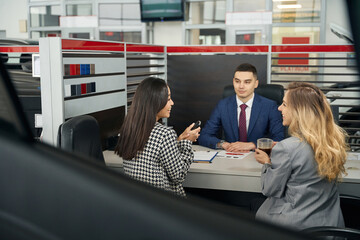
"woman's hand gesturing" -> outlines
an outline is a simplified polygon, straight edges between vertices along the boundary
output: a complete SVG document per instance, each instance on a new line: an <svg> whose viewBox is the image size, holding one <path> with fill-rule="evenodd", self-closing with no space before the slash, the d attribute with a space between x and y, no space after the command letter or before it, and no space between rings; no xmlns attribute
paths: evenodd
<svg viewBox="0 0 360 240"><path fill-rule="evenodd" d="M178 140L189 140L193 142L195 142L197 139L199 137L201 128L199 127L193 130L191 130L195 123L192 123L191 125L187 127L183 133L178 137Z"/></svg>

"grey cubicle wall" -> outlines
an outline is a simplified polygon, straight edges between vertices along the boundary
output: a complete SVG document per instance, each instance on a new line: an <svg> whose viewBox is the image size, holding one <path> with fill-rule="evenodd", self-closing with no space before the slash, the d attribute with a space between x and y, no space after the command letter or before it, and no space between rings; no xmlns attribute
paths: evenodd
<svg viewBox="0 0 360 240"><path fill-rule="evenodd" d="M99 122L102 139L111 136L116 136L135 92L138 84L147 76L156 76L166 80L167 76L166 65L166 55L165 46L113 42L107 41L93 41L77 39L65 39L57 38L41 38L38 46L12 46L0 47L0 53L14 52L19 53L40 53L41 59L40 64L41 86L41 102L42 112L35 113L42 113L42 140L56 146L58 126L66 120L77 115L88 114L94 116ZM34 119L33 112L30 118Z"/></svg>
<svg viewBox="0 0 360 240"><path fill-rule="evenodd" d="M52 50L41 54L43 61L42 75L52 76L56 81L50 85L48 81L44 81L41 85L42 90L49 89L41 93L49 95L46 102L46 109L41 109L45 113L43 121L45 125L50 124L52 135L56 136L56 126L64 121L64 107L53 105L53 99L63 99L62 92L57 89L64 89L63 81L79 80L63 78L62 51L82 54L91 52L102 53L121 53L125 56L124 78L126 82L127 102L125 108L131 104L133 96L139 83L146 77L153 76L163 78L169 82L175 103L169 123L180 133L188 124L199 119L205 123L217 101L221 98L223 86L231 84L234 68L243 61L251 62L258 68L260 83L272 83L281 84L286 88L288 83L294 81L303 81L312 82L319 86L326 94L333 108L337 110L338 122L350 135L349 142L353 150L358 150L360 145L359 126L359 94L358 73L353 62L354 58L352 45L250 45L216 46L171 46L167 47L152 45L97 41L71 40L73 45L70 49L62 49L60 38L51 38L51 41L59 41L54 47L47 47ZM0 47L0 53L14 52L33 53L39 52L39 46L28 46L24 47L14 46ZM53 108L61 114L54 113L54 117L47 119L46 113L51 113ZM95 82L89 78L100 79L99 76L87 76L81 80ZM44 140L49 139L46 135L50 131L45 131ZM109 54L104 58L111 58L111 54ZM108 60L100 61L106 63ZM79 109L83 110L81 104ZM85 44L85 47L78 44ZM54 91L53 95L50 91Z"/></svg>
<svg viewBox="0 0 360 240"><path fill-rule="evenodd" d="M119 106L119 102L124 100L126 86L125 75L125 60L123 54L86 54L85 56L81 56L81 54L65 54L63 60L63 65L88 65L90 64L95 66L94 73L83 75L65 75L63 78L65 90L64 102L65 106L65 119L84 114L101 111L104 109L111 109ZM76 94L72 95L73 88L85 86L88 88L89 85L95 89L91 89L85 93L79 92L75 88ZM81 92L84 89L80 89Z"/></svg>
<svg viewBox="0 0 360 240"><path fill-rule="evenodd" d="M7 69L15 88L25 113L26 117L28 121L32 132L35 138L39 137L42 129L35 127L35 114L41 114L40 83L40 78L32 76L31 67L32 57L30 56L34 53L38 53L38 47L30 44L36 44L36 41L8 41L12 44L20 44L21 46L16 47L12 45L6 45L8 44L6 39L1 40L4 45L1 46L0 52L2 52L0 55Z"/></svg>
<svg viewBox="0 0 360 240"><path fill-rule="evenodd" d="M136 44L126 43L125 46L126 53L127 75L127 100L128 108L131 104L137 87L142 80L147 77L158 77L166 80L167 76L166 55L164 46L156 45L140 44Z"/></svg>
<svg viewBox="0 0 360 240"><path fill-rule="evenodd" d="M43 123L43 141L51 144L56 145L58 128L61 123L72 117L86 114L93 115L99 122L102 140L107 137L111 136L116 136L126 112L127 103L126 68L125 50L124 43L54 38L44 38L40 40L40 49L41 67L40 71L41 77L41 94Z"/></svg>
<svg viewBox="0 0 360 240"><path fill-rule="evenodd" d="M179 134L190 124L198 120L202 120L202 127L205 124L216 104L221 98L224 87L232 84L233 77L235 68L242 63L250 63L257 67L259 83L267 83L267 55L234 54L228 55L223 54L201 55L178 54L176 55L168 55L167 59L168 65L168 83L171 89L172 100L176 103L172 109L171 116L168 121L168 125L174 127L175 131Z"/></svg>

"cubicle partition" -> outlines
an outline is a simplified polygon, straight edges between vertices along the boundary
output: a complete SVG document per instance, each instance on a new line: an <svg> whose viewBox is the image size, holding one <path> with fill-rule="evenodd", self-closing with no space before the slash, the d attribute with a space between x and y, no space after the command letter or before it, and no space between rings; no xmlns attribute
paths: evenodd
<svg viewBox="0 0 360 240"><path fill-rule="evenodd" d="M288 83L296 81L303 81L316 84L326 95L331 105L336 122L349 134L348 142L352 150L356 151L360 150L360 87L359 74L354 51L354 45L273 45L271 49L271 83L282 84L286 87Z"/></svg>
<svg viewBox="0 0 360 240"><path fill-rule="evenodd" d="M175 103L169 123L179 133L189 124L198 119L205 123L216 104L221 98L224 86L231 85L235 67L244 62L248 62L254 65L258 71L259 84L269 83L282 84L286 90L288 83L295 81L303 81L316 84L323 90L331 104L336 120L348 133L350 137L348 141L353 150L360 150L360 85L358 69L356 63L353 45L237 45L233 46L177 46L167 47L168 75L168 82L172 90L173 99Z"/></svg>
<svg viewBox="0 0 360 240"><path fill-rule="evenodd" d="M113 116L113 119L121 119L126 113L138 85L145 77L152 76L163 78L168 82L172 92L172 97L175 103L168 123L180 134L186 126L199 119L205 124L217 102L221 99L224 86L231 85L235 67L242 63L249 62L256 66L260 84L270 83L283 84L286 90L289 81L303 81L315 83L325 92L332 106L337 121L350 135L349 142L353 150L358 150L360 146L360 86L353 45L250 45L216 46L165 46L141 44L54 38L45 38L40 40L40 46L0 46L0 53L20 53L31 54L40 52L41 60L41 81L43 140L56 145L57 127L68 118L82 114L95 114L98 120L103 116ZM106 136L114 134L114 127L109 124L115 122L111 118L101 120L104 126L111 126L106 131ZM113 125L121 125L121 121ZM32 92L37 90L33 87Z"/></svg>
<svg viewBox="0 0 360 240"><path fill-rule="evenodd" d="M167 58L165 48L165 46L154 45L138 44L132 44L129 43L125 44L126 50L127 72L127 103L130 107L135 92L138 85L144 78L152 76L161 78L165 80L167 79Z"/></svg>
<svg viewBox="0 0 360 240"><path fill-rule="evenodd" d="M122 124L122 120L126 112L126 71L125 48L124 43L105 42L55 38L44 38L40 40L40 53L41 63L40 67L41 75L41 91L43 130L43 141L55 145L57 141L58 128L65 120L75 116L87 114L93 115L98 121L100 126L101 136L103 140L108 137L115 134L118 129Z"/></svg>
<svg viewBox="0 0 360 240"><path fill-rule="evenodd" d="M43 141L53 144L57 143L57 133L59 125L71 117L87 114L96 117L100 126L103 149L112 149L116 143L116 138L128 108L130 105L137 86L145 76L154 76L166 79L166 60L165 47L152 45L123 43L116 42L53 38L42 38L40 42L41 70L41 90L43 111L42 115L43 123Z"/></svg>
<svg viewBox="0 0 360 240"><path fill-rule="evenodd" d="M41 103L40 82L40 78L32 75L32 54L39 54L39 45L15 45L7 46L3 45L5 46L0 46L0 55L11 77L14 86L16 90L22 106L24 110L26 118L30 126L32 132L35 138L40 137L41 129L36 126L35 118L35 114L41 115Z"/></svg>

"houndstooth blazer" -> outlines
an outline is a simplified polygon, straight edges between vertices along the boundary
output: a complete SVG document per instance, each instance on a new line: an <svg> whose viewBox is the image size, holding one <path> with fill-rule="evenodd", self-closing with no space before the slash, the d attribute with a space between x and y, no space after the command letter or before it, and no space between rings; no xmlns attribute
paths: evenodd
<svg viewBox="0 0 360 240"><path fill-rule="evenodd" d="M174 130L157 122L152 130L149 138L143 150L138 152L134 159L123 161L125 173L133 178L151 185L177 194L186 197L182 184L193 160L194 155L192 149L192 142L188 140L177 141L177 136Z"/></svg>

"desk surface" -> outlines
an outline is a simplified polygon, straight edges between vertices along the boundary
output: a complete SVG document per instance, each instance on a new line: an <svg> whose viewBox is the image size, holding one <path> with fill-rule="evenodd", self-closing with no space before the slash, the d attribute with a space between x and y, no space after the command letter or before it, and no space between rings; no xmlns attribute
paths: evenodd
<svg viewBox="0 0 360 240"><path fill-rule="evenodd" d="M254 153L251 153L243 159L230 159L222 157L217 157L210 163L192 163L188 174L184 183L185 187L225 190L252 192L261 192L261 187L260 178L262 165L257 162L254 157ZM343 183L351 183L360 184L360 160L348 160L345 165L348 175L343 178ZM116 169L122 169L122 159L116 155L111 151L104 151L104 156L107 166ZM198 151L203 150L208 150L213 151L215 150L196 145L193 145L193 149Z"/></svg>

